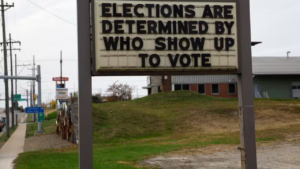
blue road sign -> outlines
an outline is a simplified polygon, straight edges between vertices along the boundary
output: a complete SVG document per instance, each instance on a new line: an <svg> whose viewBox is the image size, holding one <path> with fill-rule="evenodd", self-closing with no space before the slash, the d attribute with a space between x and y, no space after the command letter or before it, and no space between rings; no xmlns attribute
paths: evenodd
<svg viewBox="0 0 300 169"><path fill-rule="evenodd" d="M44 113L44 107L27 107L25 110L26 113Z"/></svg>

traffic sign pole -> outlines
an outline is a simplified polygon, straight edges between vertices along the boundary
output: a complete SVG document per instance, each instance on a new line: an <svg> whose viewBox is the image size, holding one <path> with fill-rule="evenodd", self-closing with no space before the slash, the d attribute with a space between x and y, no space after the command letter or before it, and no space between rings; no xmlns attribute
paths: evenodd
<svg viewBox="0 0 300 169"><path fill-rule="evenodd" d="M78 26L77 30L78 34L78 77L79 91L78 89L79 95L78 105L79 119L79 169L93 169L93 134L92 111L92 99L85 99L91 97L92 90L91 83L92 79L91 74L91 62L89 56L91 56L91 47L90 42L91 44L90 33L91 30L90 25L90 1L84 0L77 0L77 20Z"/></svg>
<svg viewBox="0 0 300 169"><path fill-rule="evenodd" d="M41 91L41 74L40 65L38 65L37 67L37 71L38 75L37 73L38 89L38 107L41 107L42 106L41 103L42 96ZM43 121L40 120L40 116L42 116L44 120L44 113L39 113L38 116L38 132L36 133L40 134L44 133L42 127Z"/></svg>

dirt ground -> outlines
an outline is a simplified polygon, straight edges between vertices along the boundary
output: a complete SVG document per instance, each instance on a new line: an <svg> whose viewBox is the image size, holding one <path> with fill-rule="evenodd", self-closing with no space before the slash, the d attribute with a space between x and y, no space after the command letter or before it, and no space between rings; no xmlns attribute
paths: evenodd
<svg viewBox="0 0 300 169"><path fill-rule="evenodd" d="M167 169L229 169L241 169L241 162L240 151L236 149L235 145L218 145L216 146L206 147L201 149L193 150L187 150L169 154L158 156L154 158L149 159L142 162L139 164L145 165ZM260 169L299 169L300 163L300 141L295 141L291 142L286 142L263 144L258 145L257 151L258 167Z"/></svg>
<svg viewBox="0 0 300 169"><path fill-rule="evenodd" d="M26 137L24 149L25 152L29 151L33 151L45 149L59 148L71 146L74 145L64 140L63 140L59 137L61 136L56 135L56 133L52 133L54 134L39 135L27 138Z"/></svg>

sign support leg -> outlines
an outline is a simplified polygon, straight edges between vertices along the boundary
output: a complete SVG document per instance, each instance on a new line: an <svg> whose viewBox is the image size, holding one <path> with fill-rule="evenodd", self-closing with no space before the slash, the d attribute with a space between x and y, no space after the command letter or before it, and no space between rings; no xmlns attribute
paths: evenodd
<svg viewBox="0 0 300 169"><path fill-rule="evenodd" d="M239 106L240 128L240 135L241 149L240 147L241 155L241 161L242 169L257 169L256 148L255 132L254 103L253 83L252 72L252 59L251 48L250 11L249 0L239 0L238 4L238 19L239 25L238 29L239 33L239 55L239 69L241 73L238 76L238 86L239 90L238 92Z"/></svg>
<svg viewBox="0 0 300 169"><path fill-rule="evenodd" d="M79 169L93 169L93 139L92 116L91 81L92 80L91 75L91 60L89 59L91 55L91 42L90 35L91 31L90 26L90 1L86 0L77 0L77 7L78 43L78 73L79 97L78 101L79 121Z"/></svg>
<svg viewBox="0 0 300 169"><path fill-rule="evenodd" d="M42 107L41 102L42 97L41 90L41 72L40 65L38 65L37 68L38 78L37 76L38 80L37 78L38 82L38 107ZM36 133L42 134L40 133L44 133L42 127L43 122L42 124L42 122L38 122L38 132ZM38 115L39 117L41 113L38 113ZM43 114L44 116L44 113Z"/></svg>

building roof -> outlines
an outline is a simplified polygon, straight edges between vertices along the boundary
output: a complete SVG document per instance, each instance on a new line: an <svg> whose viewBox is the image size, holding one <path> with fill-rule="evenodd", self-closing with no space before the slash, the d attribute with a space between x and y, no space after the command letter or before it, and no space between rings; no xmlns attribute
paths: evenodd
<svg viewBox="0 0 300 169"><path fill-rule="evenodd" d="M252 62L253 74L256 75L300 75L300 57L252 57Z"/></svg>

